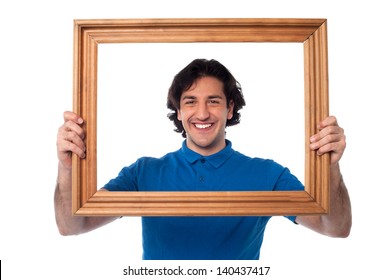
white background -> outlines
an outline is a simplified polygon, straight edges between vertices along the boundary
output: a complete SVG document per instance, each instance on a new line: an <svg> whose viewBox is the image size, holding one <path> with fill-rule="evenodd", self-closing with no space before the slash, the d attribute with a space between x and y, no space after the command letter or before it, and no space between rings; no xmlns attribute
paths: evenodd
<svg viewBox="0 0 391 280"><path fill-rule="evenodd" d="M139 218L124 218L101 229L81 236L63 237L58 234L53 214L53 192L57 174L56 141L57 128L62 124L62 112L72 108L73 19L107 18L212 17L283 17L328 18L330 101L330 113L337 116L340 124L345 128L348 146L340 165L351 196L353 211L353 229L348 239L335 239L322 236L280 218L273 218L266 231L261 261L252 262L236 262L235 265L258 265L271 266L268 279L327 279L337 277L384 279L388 272L390 244L390 232L386 212L389 208L390 185L388 178L391 154L388 144L390 136L389 127L390 118L388 96L391 92L390 81L390 25L385 1L344 1L328 4L324 1L185 1L49 1L4 1L0 7L1 42L0 47L0 122L1 171L0 184L0 255L3 279L124 279L122 269L126 267L176 265L208 267L226 266L229 262L141 262ZM285 124L289 129L292 119L286 117ZM172 134L179 141L179 135L167 133L167 137ZM290 139L287 135L285 142L288 146Z"/></svg>

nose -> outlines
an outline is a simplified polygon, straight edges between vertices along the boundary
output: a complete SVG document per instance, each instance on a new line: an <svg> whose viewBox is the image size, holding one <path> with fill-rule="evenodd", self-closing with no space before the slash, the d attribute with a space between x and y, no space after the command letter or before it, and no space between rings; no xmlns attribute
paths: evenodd
<svg viewBox="0 0 391 280"><path fill-rule="evenodd" d="M205 120L209 118L210 115L209 110L207 104L203 103L199 103L197 106L196 115L197 119L201 120Z"/></svg>

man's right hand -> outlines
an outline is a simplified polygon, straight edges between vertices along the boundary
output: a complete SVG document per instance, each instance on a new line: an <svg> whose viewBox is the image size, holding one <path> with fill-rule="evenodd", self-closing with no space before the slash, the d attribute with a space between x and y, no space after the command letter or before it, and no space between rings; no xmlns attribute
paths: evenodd
<svg viewBox="0 0 391 280"><path fill-rule="evenodd" d="M81 117L74 113L69 111L65 111L63 115L64 119L64 124L59 128L57 136L57 153L58 159L60 163L63 167L67 169L71 169L72 165L72 153L74 153L81 158L85 158L86 154L86 147L84 141L85 136L85 132L82 126L84 121Z"/></svg>

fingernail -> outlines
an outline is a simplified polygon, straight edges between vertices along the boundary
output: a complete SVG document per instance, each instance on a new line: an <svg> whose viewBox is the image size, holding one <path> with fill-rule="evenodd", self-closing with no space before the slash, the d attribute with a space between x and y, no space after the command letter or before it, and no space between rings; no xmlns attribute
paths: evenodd
<svg viewBox="0 0 391 280"><path fill-rule="evenodd" d="M77 120L79 124L82 124L83 123L83 119L82 118L78 118L78 120Z"/></svg>

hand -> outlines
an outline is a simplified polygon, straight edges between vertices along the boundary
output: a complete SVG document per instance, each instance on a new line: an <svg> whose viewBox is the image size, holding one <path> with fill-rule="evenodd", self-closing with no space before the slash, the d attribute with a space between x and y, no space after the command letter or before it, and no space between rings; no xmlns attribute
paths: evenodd
<svg viewBox="0 0 391 280"><path fill-rule="evenodd" d="M63 166L69 169L72 167L72 153L74 153L81 158L85 158L85 154L86 148L84 141L85 134L84 129L80 126L84 123L83 119L76 114L72 112L66 111L63 116L64 116L64 124L59 128L57 136L57 155L60 162Z"/></svg>
<svg viewBox="0 0 391 280"><path fill-rule="evenodd" d="M318 133L310 137L310 149L316 150L318 155L322 155L326 153L330 152L331 162L330 161L331 166L332 166L338 163L342 156L346 147L346 137L344 133L344 129L338 125L337 120L334 116L330 116L325 119L319 123L318 127L319 131Z"/></svg>

